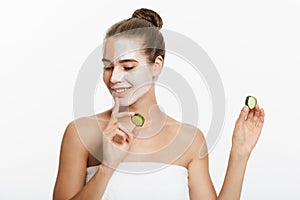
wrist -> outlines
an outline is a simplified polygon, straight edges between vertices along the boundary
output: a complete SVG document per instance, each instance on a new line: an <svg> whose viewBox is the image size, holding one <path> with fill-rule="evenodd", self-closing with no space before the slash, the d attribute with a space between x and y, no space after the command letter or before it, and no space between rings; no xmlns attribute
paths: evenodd
<svg viewBox="0 0 300 200"><path fill-rule="evenodd" d="M108 166L104 164L100 164L98 169L97 174L99 174L101 177L106 176L110 177L113 173L114 173L115 169Z"/></svg>
<svg viewBox="0 0 300 200"><path fill-rule="evenodd" d="M243 161L247 162L250 156L251 152L249 152L241 150L241 148L238 148L234 146L232 146L230 153L230 157L235 160L242 161Z"/></svg>

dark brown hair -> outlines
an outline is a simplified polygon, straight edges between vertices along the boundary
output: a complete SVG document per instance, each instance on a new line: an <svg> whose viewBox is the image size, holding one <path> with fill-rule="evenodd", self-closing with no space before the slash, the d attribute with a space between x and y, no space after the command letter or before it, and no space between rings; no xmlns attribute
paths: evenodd
<svg viewBox="0 0 300 200"><path fill-rule="evenodd" d="M133 13L131 18L120 21L111 26L106 33L105 39L115 36L118 37L118 35L129 37L140 37L143 41L144 49L144 53L147 55L150 62L154 63L157 56L165 57L165 44L164 39L160 31L161 27L162 29L163 22L161 18L155 11L146 8L142 8L137 10Z"/></svg>

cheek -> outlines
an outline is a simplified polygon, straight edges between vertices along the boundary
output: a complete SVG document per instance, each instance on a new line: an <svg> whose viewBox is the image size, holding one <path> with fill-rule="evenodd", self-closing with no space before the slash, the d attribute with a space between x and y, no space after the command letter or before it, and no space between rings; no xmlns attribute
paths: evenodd
<svg viewBox="0 0 300 200"><path fill-rule="evenodd" d="M151 84L152 80L152 76L148 68L147 67L143 67L135 71L136 72L129 73L126 75L126 79L137 86L140 86L146 84Z"/></svg>
<svg viewBox="0 0 300 200"><path fill-rule="evenodd" d="M111 76L111 73L107 72L103 72L103 80L106 85L108 84Z"/></svg>

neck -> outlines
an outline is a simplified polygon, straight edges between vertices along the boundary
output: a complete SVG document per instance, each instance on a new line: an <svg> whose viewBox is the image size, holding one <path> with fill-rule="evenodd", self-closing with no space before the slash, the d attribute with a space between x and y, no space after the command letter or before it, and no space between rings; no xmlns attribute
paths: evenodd
<svg viewBox="0 0 300 200"><path fill-rule="evenodd" d="M164 112L162 111L157 103L155 93L154 86L152 86L150 90L144 95L135 102L129 106L124 106L120 107L120 112L124 111L128 111L138 113L144 116L145 121L144 122L144 126L142 127L147 127L152 125L155 124L159 124L165 121L166 120L166 116ZM159 122L161 122L160 123L156 123Z"/></svg>

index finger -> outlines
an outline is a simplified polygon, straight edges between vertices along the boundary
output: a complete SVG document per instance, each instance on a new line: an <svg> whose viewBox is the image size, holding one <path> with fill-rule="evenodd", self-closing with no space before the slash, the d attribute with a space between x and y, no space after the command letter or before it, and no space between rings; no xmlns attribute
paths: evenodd
<svg viewBox="0 0 300 200"><path fill-rule="evenodd" d="M112 115L116 115L119 111L119 98L117 97L115 97L115 104L112 111Z"/></svg>

